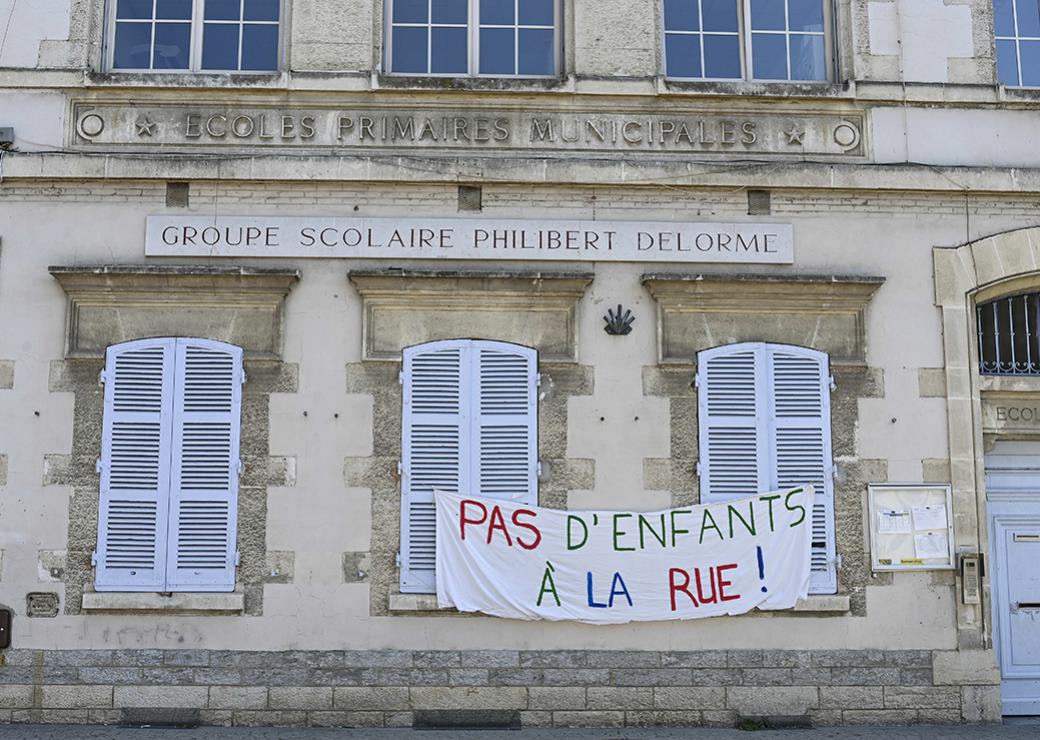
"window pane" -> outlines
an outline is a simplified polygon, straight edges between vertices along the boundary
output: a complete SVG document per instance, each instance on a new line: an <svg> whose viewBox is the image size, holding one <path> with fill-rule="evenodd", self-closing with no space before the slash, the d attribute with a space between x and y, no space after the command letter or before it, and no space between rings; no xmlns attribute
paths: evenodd
<svg viewBox="0 0 1040 740"><path fill-rule="evenodd" d="M742 78L739 38L735 36L704 35L705 67L705 78L738 79Z"/></svg>
<svg viewBox="0 0 1040 740"><path fill-rule="evenodd" d="M774 34L753 34L752 46L753 60L753 78L763 80L780 80L787 79L787 53L784 35Z"/></svg>
<svg viewBox="0 0 1040 740"><path fill-rule="evenodd" d="M519 23L523 25L555 26L554 8L554 4L553 0L520 0L519 5Z"/></svg>
<svg viewBox="0 0 1040 740"><path fill-rule="evenodd" d="M152 0L119 0L116 15L117 19L151 19L153 7Z"/></svg>
<svg viewBox="0 0 1040 740"><path fill-rule="evenodd" d="M480 23L483 25L511 25L515 23L514 0L480 0Z"/></svg>
<svg viewBox="0 0 1040 740"><path fill-rule="evenodd" d="M693 34L666 34L666 73L668 77L679 78L702 78L701 70L700 47L700 36Z"/></svg>
<svg viewBox="0 0 1040 740"><path fill-rule="evenodd" d="M449 24L466 24L468 20L468 5L467 0L432 0L432 22L436 24L438 23Z"/></svg>
<svg viewBox="0 0 1040 740"><path fill-rule="evenodd" d="M449 73L457 73L466 74L468 70L467 28L433 28L432 33L432 49L431 72L444 74Z"/></svg>
<svg viewBox="0 0 1040 740"><path fill-rule="evenodd" d="M479 65L481 74L515 74L515 60L514 31L510 29L485 29L480 30L480 56Z"/></svg>
<svg viewBox="0 0 1040 740"><path fill-rule="evenodd" d="M549 29L519 29L519 46L518 73L522 75L551 75L555 73L554 37L554 31Z"/></svg>
<svg viewBox="0 0 1040 740"><path fill-rule="evenodd" d="M1040 4L1035 0L1018 0L1016 4L1017 9L1018 31L1020 36L1036 37L1040 36Z"/></svg>
<svg viewBox="0 0 1040 740"><path fill-rule="evenodd" d="M697 0L664 0L664 17L665 29L669 31L694 31L699 30L699 17Z"/></svg>
<svg viewBox="0 0 1040 740"><path fill-rule="evenodd" d="M995 32L996 36L1015 36L1013 8L1012 6L1013 0L994 0Z"/></svg>
<svg viewBox="0 0 1040 740"><path fill-rule="evenodd" d="M264 71L273 71L278 69L278 26L273 24L245 24L243 29L241 70Z"/></svg>
<svg viewBox="0 0 1040 740"><path fill-rule="evenodd" d="M1040 87L1040 41L1022 41L1019 48L1021 68L1021 85L1028 87Z"/></svg>
<svg viewBox="0 0 1040 740"><path fill-rule="evenodd" d="M785 15L784 0L751 0L752 30L785 30Z"/></svg>
<svg viewBox="0 0 1040 740"><path fill-rule="evenodd" d="M789 0L788 18L789 30L794 31L807 31L824 32L824 21L823 0Z"/></svg>
<svg viewBox="0 0 1040 740"><path fill-rule="evenodd" d="M240 0L205 0L205 9L204 16L205 20L240 20Z"/></svg>
<svg viewBox="0 0 1040 740"><path fill-rule="evenodd" d="M155 28L155 44L153 52L153 69L187 69L189 65L190 35L191 23L156 23Z"/></svg>
<svg viewBox="0 0 1040 740"><path fill-rule="evenodd" d="M998 74L998 81L1002 84L1016 87L1019 83L1018 76L1018 68L1017 49L1015 41L1009 40L998 40L996 45Z"/></svg>
<svg viewBox="0 0 1040 740"><path fill-rule="evenodd" d="M790 40L791 66L791 80L827 80L826 54L824 38L822 35L812 35L792 34Z"/></svg>
<svg viewBox="0 0 1040 740"><path fill-rule="evenodd" d="M393 14L392 21L395 23L424 23L428 22L428 0L393 0Z"/></svg>
<svg viewBox="0 0 1040 740"><path fill-rule="evenodd" d="M151 54L151 37L152 23L117 23L115 37L114 60L114 67L118 69L149 69Z"/></svg>
<svg viewBox="0 0 1040 740"><path fill-rule="evenodd" d="M239 24L205 24L203 34L202 68L208 70L238 70Z"/></svg>
<svg viewBox="0 0 1040 740"><path fill-rule="evenodd" d="M426 73L428 69L427 65L428 47L427 32L426 28L402 27L393 28L392 42L393 46L392 70L396 72L413 73Z"/></svg>
<svg viewBox="0 0 1040 740"><path fill-rule="evenodd" d="M739 31L738 22L738 0L702 0L702 16L705 31L726 31L735 32Z"/></svg>
<svg viewBox="0 0 1040 740"><path fill-rule="evenodd" d="M156 18L171 20L191 20L192 16L192 0L157 0L156 7Z"/></svg>
<svg viewBox="0 0 1040 740"><path fill-rule="evenodd" d="M280 4L279 0L245 0L245 4L244 19L258 21L278 21L280 16Z"/></svg>

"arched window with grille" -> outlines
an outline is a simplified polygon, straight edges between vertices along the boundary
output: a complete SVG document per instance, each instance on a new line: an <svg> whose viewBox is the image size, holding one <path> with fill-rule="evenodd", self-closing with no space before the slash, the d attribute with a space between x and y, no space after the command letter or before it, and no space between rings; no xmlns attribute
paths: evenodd
<svg viewBox="0 0 1040 740"><path fill-rule="evenodd" d="M979 365L980 373L987 375L1040 375L1040 332L1038 328L1038 312L1040 308L1040 293L1030 293L1000 298L976 306Z"/></svg>

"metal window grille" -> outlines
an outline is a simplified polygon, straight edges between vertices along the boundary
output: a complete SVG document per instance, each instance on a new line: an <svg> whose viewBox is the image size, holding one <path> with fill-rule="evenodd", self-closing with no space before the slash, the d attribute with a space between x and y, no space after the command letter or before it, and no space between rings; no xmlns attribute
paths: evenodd
<svg viewBox="0 0 1040 740"><path fill-rule="evenodd" d="M1040 292L1003 298L977 306L976 313L979 349L980 373L990 375L1040 375L1040 332L1038 326L1040 315Z"/></svg>

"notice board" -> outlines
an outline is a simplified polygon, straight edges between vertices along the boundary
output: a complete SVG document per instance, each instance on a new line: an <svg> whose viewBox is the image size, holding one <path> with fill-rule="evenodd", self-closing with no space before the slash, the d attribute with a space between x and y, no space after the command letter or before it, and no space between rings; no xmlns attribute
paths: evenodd
<svg viewBox="0 0 1040 740"><path fill-rule="evenodd" d="M868 498L872 567L876 571L952 569L954 565L952 499L952 490L950 485L910 484L878 484L868 486Z"/></svg>

